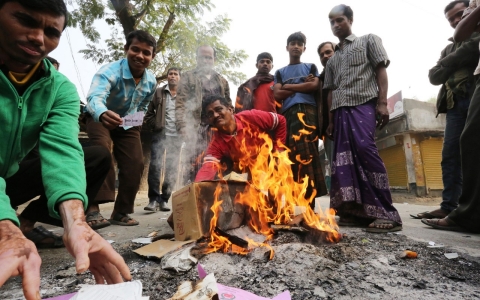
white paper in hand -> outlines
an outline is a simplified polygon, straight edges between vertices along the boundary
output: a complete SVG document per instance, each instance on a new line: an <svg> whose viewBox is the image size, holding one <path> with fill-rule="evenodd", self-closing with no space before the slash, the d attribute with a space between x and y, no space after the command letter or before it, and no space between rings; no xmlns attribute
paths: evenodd
<svg viewBox="0 0 480 300"><path fill-rule="evenodd" d="M129 114L124 117L122 117L123 122L124 123L119 126L121 127L126 127L139 126L143 124L144 114L145 114L144 111L140 111L132 114Z"/></svg>

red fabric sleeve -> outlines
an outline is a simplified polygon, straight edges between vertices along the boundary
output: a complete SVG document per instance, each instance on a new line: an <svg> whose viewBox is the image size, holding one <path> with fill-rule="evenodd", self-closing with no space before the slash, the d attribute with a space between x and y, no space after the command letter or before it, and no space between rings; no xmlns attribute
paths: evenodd
<svg viewBox="0 0 480 300"><path fill-rule="evenodd" d="M235 115L236 117L245 122L253 125L267 132L272 130L274 133L274 146L275 150L278 150L275 144L275 140L280 140L284 144L286 144L286 135L287 131L286 124L286 119L282 115L274 113L257 110L253 109L254 110L243 111Z"/></svg>
<svg viewBox="0 0 480 300"><path fill-rule="evenodd" d="M218 164L212 161L213 162L203 162L202 166L196 175L195 180L193 181L197 182L210 180L214 180L216 173L217 175L218 169Z"/></svg>
<svg viewBox="0 0 480 300"><path fill-rule="evenodd" d="M208 180L213 180L218 171L218 164L223 154L222 147L222 143L224 144L223 140L215 133L213 138L207 149L206 154L203 160L202 166L197 173L194 181L196 182Z"/></svg>

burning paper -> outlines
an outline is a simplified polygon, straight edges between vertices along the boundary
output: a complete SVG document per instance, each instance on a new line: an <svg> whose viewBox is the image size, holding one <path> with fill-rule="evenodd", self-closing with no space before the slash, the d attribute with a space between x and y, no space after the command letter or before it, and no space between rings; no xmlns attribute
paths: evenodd
<svg viewBox="0 0 480 300"><path fill-rule="evenodd" d="M228 300L232 299L251 300L291 300L291 297L289 291L285 291L272 299L261 297L241 289L225 286L217 283L217 285L219 300ZM208 275L199 263L197 267L199 273L199 277L203 279L213 274Z"/></svg>

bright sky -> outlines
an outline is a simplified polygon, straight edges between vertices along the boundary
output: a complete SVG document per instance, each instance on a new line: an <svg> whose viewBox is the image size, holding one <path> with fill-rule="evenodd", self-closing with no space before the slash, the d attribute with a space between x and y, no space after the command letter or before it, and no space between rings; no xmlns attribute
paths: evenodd
<svg viewBox="0 0 480 300"><path fill-rule="evenodd" d="M316 50L318 45L324 41L338 41L331 31L328 18L329 11L336 5L343 3L351 6L354 12L353 33L358 36L370 33L380 36L391 61L387 70L389 79L389 96L401 90L404 98L414 98L425 101L432 97L436 97L439 87L431 85L428 80L428 70L436 64L442 50L448 43L448 39L454 33L443 13L444 7L451 1L439 0L398 0L394 1L380 0L352 0L345 2L326 0L244 0L240 1L224 0L212 0L216 7L211 13L205 14L204 21L211 21L215 15L226 14L232 21L231 28L221 39L232 49L244 49L249 56L239 70L251 77L256 74L255 61L257 54L265 51L272 53L274 60L274 71L288 64L289 60L285 47L287 36L296 31L302 31L307 37L306 51L302 57L302 61L315 63L321 72L322 68ZM51 55L61 62L60 71L76 84L81 97L88 92L91 80L98 67L93 62L84 60L78 50L85 48L86 42L79 30L69 29L63 35L59 46ZM230 83L233 98L238 87ZM68 41L67 34L69 35L73 52L73 59ZM79 72L78 76L74 66L74 58Z"/></svg>

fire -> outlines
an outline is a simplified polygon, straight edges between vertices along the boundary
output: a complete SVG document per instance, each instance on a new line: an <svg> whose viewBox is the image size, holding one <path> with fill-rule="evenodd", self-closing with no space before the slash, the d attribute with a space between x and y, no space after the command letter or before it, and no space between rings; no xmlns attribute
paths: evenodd
<svg viewBox="0 0 480 300"><path fill-rule="evenodd" d="M276 149L282 149L274 152L274 143L268 134L263 133L247 128L245 135L249 137L239 141L241 145L238 150L239 166L240 171L250 173L249 187L243 192L236 195L235 202L243 205L248 210L245 215L249 216L248 225L253 231L266 237L265 243L260 244L248 239L249 249L244 249L236 246L226 238L216 233L216 226L221 207L222 200L219 198L222 188L218 185L214 194L215 200L211 209L214 215L210 223L210 241L207 249L207 253L218 251L246 254L251 248L261 246L271 248L271 258L273 258L273 249L266 243L273 238L274 231L270 228L270 224L288 224L293 219L295 207L304 207L303 221L310 227L327 233L327 242L338 242L341 238L335 219L335 213L333 209L324 212L319 208L316 214L310 206L316 195L314 191L309 198L305 197L308 185L312 184L307 176L298 182L294 181L291 166L292 162L289 158L290 150L284 145L278 142ZM308 128L315 130L315 126L304 124L303 114L299 114L300 121ZM300 138L304 134L311 133L307 130L301 130L298 135ZM308 164L311 160L307 161L301 160L299 156L295 158L303 164Z"/></svg>

